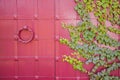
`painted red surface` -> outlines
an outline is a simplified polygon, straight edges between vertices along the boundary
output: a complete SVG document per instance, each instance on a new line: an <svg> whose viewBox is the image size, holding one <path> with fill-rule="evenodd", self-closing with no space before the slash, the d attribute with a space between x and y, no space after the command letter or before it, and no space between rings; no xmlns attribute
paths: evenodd
<svg viewBox="0 0 120 80"><path fill-rule="evenodd" d="M61 60L62 55L71 53L73 51L68 48L69 47L60 44L58 40L60 36L64 37L69 38L68 32L62 28L61 27L61 22L76 24L78 21L78 16L74 10L74 6L75 6L74 0L0 0L0 80L89 80L89 77L85 74L82 73L78 71L73 70L72 66L66 63L62 62L62 58ZM27 26L33 30L35 34L34 39L30 42L26 43L26 44L21 42L16 39L17 32L22 28L25 26ZM32 35L28 32L30 31L24 31L23 29L20 36L25 40L30 39L28 38ZM116 70L118 71L113 72L114 75L120 75L120 70ZM91 19L95 25L96 24L97 24L96 20L93 18ZM89 69L91 67L89 66L84 66ZM117 35L116 38L118 38Z"/></svg>

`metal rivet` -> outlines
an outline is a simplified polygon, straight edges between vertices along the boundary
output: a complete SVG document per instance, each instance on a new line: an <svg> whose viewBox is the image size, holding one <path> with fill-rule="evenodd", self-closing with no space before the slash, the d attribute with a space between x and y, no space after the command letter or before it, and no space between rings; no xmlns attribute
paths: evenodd
<svg viewBox="0 0 120 80"><path fill-rule="evenodd" d="M17 60L18 62L18 57L17 56L14 57L16 62Z"/></svg>
<svg viewBox="0 0 120 80"><path fill-rule="evenodd" d="M57 41L60 39L59 35L55 35L57 36L55 37Z"/></svg>
<svg viewBox="0 0 120 80"><path fill-rule="evenodd" d="M38 40L38 35L35 35L35 40Z"/></svg>
<svg viewBox="0 0 120 80"><path fill-rule="evenodd" d="M56 77L56 80L59 80L59 77Z"/></svg>
<svg viewBox="0 0 120 80"><path fill-rule="evenodd" d="M39 76L35 76L35 79L39 79Z"/></svg>
<svg viewBox="0 0 120 80"><path fill-rule="evenodd" d="M36 13L34 16L35 19L38 19L38 15Z"/></svg>
<svg viewBox="0 0 120 80"><path fill-rule="evenodd" d="M23 26L23 29L28 29L28 26Z"/></svg>
<svg viewBox="0 0 120 80"><path fill-rule="evenodd" d="M60 58L61 57L56 57L56 61L58 62Z"/></svg>
<svg viewBox="0 0 120 80"><path fill-rule="evenodd" d="M15 79L18 79L18 76L14 76Z"/></svg>
<svg viewBox="0 0 120 80"><path fill-rule="evenodd" d="M80 77L75 77L78 79L76 80L80 80Z"/></svg>
<svg viewBox="0 0 120 80"><path fill-rule="evenodd" d="M14 39L17 40L18 38L18 36L16 35L14 35Z"/></svg>
<svg viewBox="0 0 120 80"><path fill-rule="evenodd" d="M17 19L17 15L15 14L13 15L14 19Z"/></svg>
<svg viewBox="0 0 120 80"><path fill-rule="evenodd" d="M35 56L35 60L38 61L39 59L39 57L37 56Z"/></svg>
<svg viewBox="0 0 120 80"><path fill-rule="evenodd" d="M55 18L58 19L59 19L59 16L57 14Z"/></svg>

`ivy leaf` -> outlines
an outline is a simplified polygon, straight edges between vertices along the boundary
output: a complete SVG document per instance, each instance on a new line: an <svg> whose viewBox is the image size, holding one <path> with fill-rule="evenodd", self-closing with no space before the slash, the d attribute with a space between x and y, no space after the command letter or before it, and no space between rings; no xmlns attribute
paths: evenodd
<svg viewBox="0 0 120 80"><path fill-rule="evenodd" d="M104 80L109 80L109 76L104 76Z"/></svg>
<svg viewBox="0 0 120 80"><path fill-rule="evenodd" d="M118 56L119 61L120 60L120 56Z"/></svg>
<svg viewBox="0 0 120 80"><path fill-rule="evenodd" d="M88 0L83 0L84 3L88 2L86 1Z"/></svg>

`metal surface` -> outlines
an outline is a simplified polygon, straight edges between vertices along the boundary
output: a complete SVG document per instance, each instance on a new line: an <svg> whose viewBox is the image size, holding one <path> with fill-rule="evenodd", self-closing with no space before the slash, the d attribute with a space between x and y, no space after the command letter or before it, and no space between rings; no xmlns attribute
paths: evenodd
<svg viewBox="0 0 120 80"><path fill-rule="evenodd" d="M89 80L89 79L88 75L77 71L73 70L72 66L66 63L62 62L62 55L67 54L74 52L67 47L68 46L62 45L59 42L60 35L61 36L69 39L68 31L64 30L61 26L61 22L76 24L78 21L78 16L74 10L75 3L74 0L0 0L0 80ZM118 70L114 72L113 71L113 75L120 75L119 70ZM84 65L87 69L91 69L93 65L88 66ZM96 20L93 18L91 19L95 25L97 24ZM28 26L28 28L23 28L23 26ZM16 35L17 33L17 37L19 41L16 40ZM118 35L114 38L118 39ZM23 44L23 42L27 43L28 44Z"/></svg>

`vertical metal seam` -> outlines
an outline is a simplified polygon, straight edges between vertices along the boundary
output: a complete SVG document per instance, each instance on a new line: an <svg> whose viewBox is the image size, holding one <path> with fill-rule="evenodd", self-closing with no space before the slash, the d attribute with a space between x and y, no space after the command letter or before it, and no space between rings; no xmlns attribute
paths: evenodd
<svg viewBox="0 0 120 80"><path fill-rule="evenodd" d="M39 59L39 38L38 36L37 45L37 54L36 55L38 56L38 60ZM36 73L38 76L39 66L39 60L37 61L36 66ZM36 29L37 27L37 34L38 32L38 19L35 21L37 21L36 25L37 23ZM38 0L37 1L37 16L38 14Z"/></svg>
<svg viewBox="0 0 120 80"><path fill-rule="evenodd" d="M54 80L56 80L56 18L55 20L56 14L56 0L54 0Z"/></svg>
<svg viewBox="0 0 120 80"><path fill-rule="evenodd" d="M16 9L17 19L16 20L17 24L17 28L16 28L18 31L18 1L16 0ZM19 70L19 61L17 61L17 71L16 75L18 76ZM16 56L18 59L18 43L16 41L16 45L17 51L16 49L17 53Z"/></svg>

